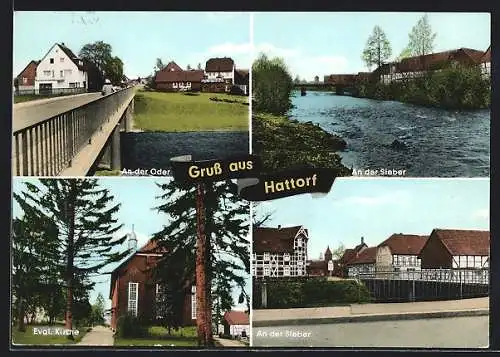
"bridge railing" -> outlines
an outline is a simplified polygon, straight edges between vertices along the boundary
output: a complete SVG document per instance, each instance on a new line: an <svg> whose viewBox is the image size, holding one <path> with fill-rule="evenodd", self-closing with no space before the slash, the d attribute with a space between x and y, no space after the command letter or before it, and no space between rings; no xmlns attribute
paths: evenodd
<svg viewBox="0 0 500 357"><path fill-rule="evenodd" d="M134 88L130 87L100 98L81 106L16 131L13 134L13 173L17 176L56 176L64 169L72 166L72 160L84 146L91 143L92 136L121 108L123 104L133 96Z"/></svg>

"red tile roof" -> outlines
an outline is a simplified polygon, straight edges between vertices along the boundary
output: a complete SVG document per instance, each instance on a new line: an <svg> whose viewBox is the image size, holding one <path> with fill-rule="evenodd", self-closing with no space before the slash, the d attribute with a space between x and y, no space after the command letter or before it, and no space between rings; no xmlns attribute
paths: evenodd
<svg viewBox="0 0 500 357"><path fill-rule="evenodd" d="M208 72L230 72L232 71L234 67L234 63L233 59L226 57L222 58L213 58L209 59L206 63L205 71Z"/></svg>
<svg viewBox="0 0 500 357"><path fill-rule="evenodd" d="M490 250L490 231L468 230L434 229L430 236L435 235L444 245L451 255L456 256L462 255L475 256L489 256Z"/></svg>
<svg viewBox="0 0 500 357"><path fill-rule="evenodd" d="M391 250L391 254L404 255L418 255L425 244L429 236L414 235L404 234L393 234L387 239L378 246L388 246Z"/></svg>
<svg viewBox="0 0 500 357"><path fill-rule="evenodd" d="M353 249L346 249L343 254L339 261L339 262L341 265L345 265L349 263L356 255L356 251Z"/></svg>
<svg viewBox="0 0 500 357"><path fill-rule="evenodd" d="M83 60L79 59L71 50L62 43L58 44L58 45L63 51L71 60L78 68L78 69L83 71L86 70L83 64ZM82 61L82 64L80 64L80 61Z"/></svg>
<svg viewBox="0 0 500 357"><path fill-rule="evenodd" d="M223 319L230 325L249 325L249 316L246 312L240 311L229 311L224 314Z"/></svg>
<svg viewBox="0 0 500 357"><path fill-rule="evenodd" d="M155 78L155 82L200 82L203 78L204 72L201 70L191 70L187 71L179 70L165 70L158 72Z"/></svg>
<svg viewBox="0 0 500 357"><path fill-rule="evenodd" d="M184 70L173 61L171 61L161 70L166 71L170 71L172 70L180 71Z"/></svg>
<svg viewBox="0 0 500 357"><path fill-rule="evenodd" d="M480 63L491 62L491 45L485 52L483 56L481 57L480 62Z"/></svg>
<svg viewBox="0 0 500 357"><path fill-rule="evenodd" d="M458 49L434 53L421 56L408 57L401 60L400 62L390 64L396 66L396 72L403 72L422 71L447 62L452 60L456 60L463 63L478 63L485 52L466 48Z"/></svg>
<svg viewBox="0 0 500 357"><path fill-rule="evenodd" d="M286 253L284 252L293 253L293 248L294 238L302 227L303 226L295 226L291 227L283 227L279 228L263 227L255 228L253 231L253 251L256 253L262 253L266 252L275 253Z"/></svg>
<svg viewBox="0 0 500 357"><path fill-rule="evenodd" d="M376 262L376 257L377 247L368 247L368 248L361 250L356 257L349 262L348 265L367 264L372 264Z"/></svg>

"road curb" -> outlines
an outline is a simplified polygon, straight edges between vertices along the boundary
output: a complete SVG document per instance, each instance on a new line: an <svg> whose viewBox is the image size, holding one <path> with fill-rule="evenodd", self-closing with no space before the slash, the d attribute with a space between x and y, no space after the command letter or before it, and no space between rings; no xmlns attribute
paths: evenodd
<svg viewBox="0 0 500 357"><path fill-rule="evenodd" d="M471 310L440 311L426 312L421 312L386 314L373 314L346 316L314 318L295 319L252 321L252 327L267 327L280 326L303 325L333 324L342 323L373 322L386 321L407 320L456 317L466 317L485 316L489 315L489 309L475 309Z"/></svg>
<svg viewBox="0 0 500 357"><path fill-rule="evenodd" d="M28 107L32 106L37 105L54 102L63 99L63 98L81 96L90 94L93 92L89 92L87 93L83 93L75 95L61 96L56 96L53 98L48 98L35 100L24 102L18 103L14 103L14 109Z"/></svg>

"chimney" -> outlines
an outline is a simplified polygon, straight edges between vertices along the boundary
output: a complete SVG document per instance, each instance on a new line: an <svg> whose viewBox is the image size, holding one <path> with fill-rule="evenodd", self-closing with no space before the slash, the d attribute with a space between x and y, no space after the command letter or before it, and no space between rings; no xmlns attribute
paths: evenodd
<svg viewBox="0 0 500 357"><path fill-rule="evenodd" d="M361 237L361 244L364 244L364 237Z"/></svg>
<svg viewBox="0 0 500 357"><path fill-rule="evenodd" d="M278 225L278 230L282 229L281 228L281 225Z"/></svg>
<svg viewBox="0 0 500 357"><path fill-rule="evenodd" d="M136 235L134 231L134 225L132 225L132 232L128 234L128 248L130 252L136 251L137 249L137 239Z"/></svg>

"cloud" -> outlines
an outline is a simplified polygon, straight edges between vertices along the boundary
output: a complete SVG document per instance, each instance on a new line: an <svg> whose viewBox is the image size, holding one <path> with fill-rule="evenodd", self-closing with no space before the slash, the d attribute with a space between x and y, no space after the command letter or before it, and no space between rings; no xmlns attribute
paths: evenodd
<svg viewBox="0 0 500 357"><path fill-rule="evenodd" d="M352 196L335 202L336 204L343 205L351 205L361 207L366 207L385 206L390 205L392 206L397 205L401 205L409 203L411 197L408 192L404 191L392 191L394 192L389 192L378 195L368 196Z"/></svg>
<svg viewBox="0 0 500 357"><path fill-rule="evenodd" d="M486 209L481 209L474 212L472 216L473 216L474 219L489 219L490 215L489 210L489 208L484 208Z"/></svg>

